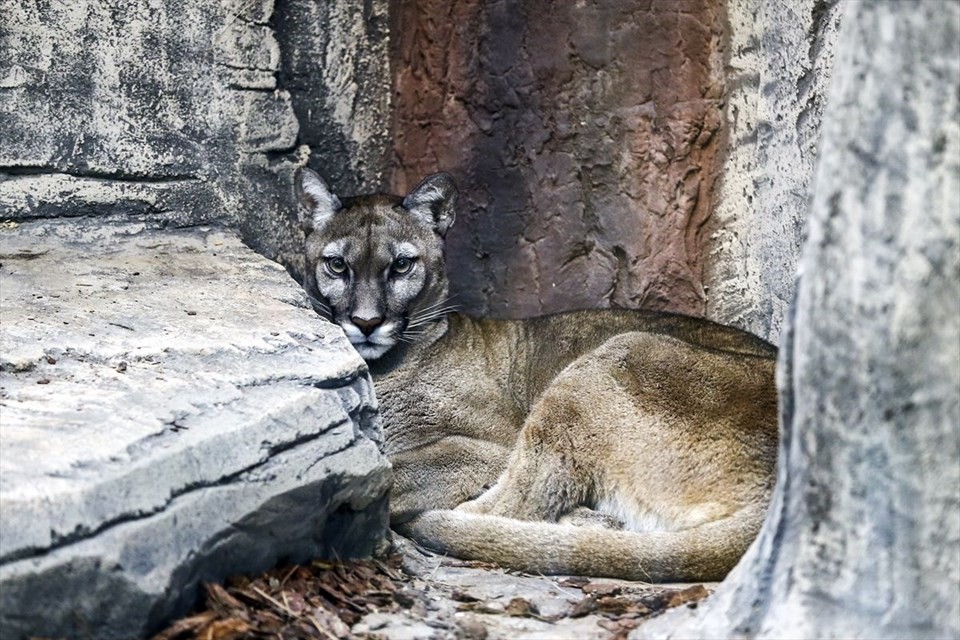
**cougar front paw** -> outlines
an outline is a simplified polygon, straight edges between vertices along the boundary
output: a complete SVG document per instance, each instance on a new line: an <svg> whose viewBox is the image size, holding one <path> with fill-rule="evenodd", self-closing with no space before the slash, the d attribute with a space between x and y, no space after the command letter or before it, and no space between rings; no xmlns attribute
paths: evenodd
<svg viewBox="0 0 960 640"><path fill-rule="evenodd" d="M481 514L486 514L490 513L492 502L489 500L485 500L483 496L462 503L456 506L454 510L468 513Z"/></svg>

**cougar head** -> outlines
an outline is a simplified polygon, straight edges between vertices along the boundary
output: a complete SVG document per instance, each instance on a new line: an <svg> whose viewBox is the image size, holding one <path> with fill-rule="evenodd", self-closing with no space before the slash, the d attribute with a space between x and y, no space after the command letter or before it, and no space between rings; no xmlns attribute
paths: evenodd
<svg viewBox="0 0 960 640"><path fill-rule="evenodd" d="M295 187L301 207L301 221L306 237L306 268L304 286L317 312L339 325L360 355L368 361L379 359L399 344L415 342L449 311L446 305L448 286L444 261L444 236L454 221L457 191L452 177L446 173L436 173L425 178L404 198L382 195L341 198L333 194L319 175L307 167L296 172Z"/></svg>

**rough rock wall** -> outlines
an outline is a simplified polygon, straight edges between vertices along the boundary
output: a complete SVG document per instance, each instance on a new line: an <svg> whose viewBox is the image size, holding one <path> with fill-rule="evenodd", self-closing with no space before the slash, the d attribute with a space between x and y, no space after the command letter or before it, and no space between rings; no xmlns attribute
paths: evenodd
<svg viewBox="0 0 960 640"><path fill-rule="evenodd" d="M68 3L15 3L3 9L0 33L0 219L87 215L140 216L182 227L215 219L237 225L250 246L299 272L302 238L296 225L291 192L292 170L305 161L309 150L300 143L315 143L314 158L323 157L334 175L353 175L358 183L378 181L376 156L383 156L388 77L382 28L385 3L309 3L287 0L230 0L214 3L183 3L172 0L121 0L111 3L82 0ZM299 118L305 123L306 138L301 140ZM295 110L293 98L304 100Z"/></svg>
<svg viewBox="0 0 960 640"><path fill-rule="evenodd" d="M424 174L443 169L455 174L462 191L460 218L448 237L452 289L456 303L469 312L516 317L574 308L617 306L669 309L702 316L706 300L701 283L703 226L710 213L713 159L717 153L723 89L719 53L723 27L722 4L700 0L660 3L650 1L541 3L534 0L493 2L433 0L417 3L393 2L391 28L395 77L392 135L396 157L390 181L397 192L411 188Z"/></svg>
<svg viewBox="0 0 960 640"><path fill-rule="evenodd" d="M353 194L381 190L390 143L389 136L390 73L388 63L388 9L386 0L369 0L363 3L347 0L317 2L313 0L277 0L272 22L280 48L279 83L290 95L300 129L299 142L310 148L309 164L320 171L336 192Z"/></svg>
<svg viewBox="0 0 960 640"><path fill-rule="evenodd" d="M79 214L149 217L178 227L217 219L239 226L247 243L300 275L302 240L289 187L294 166L309 161L341 195L390 188L403 192L427 172L452 170L464 191L460 219L450 236L450 267L456 303L469 312L513 317L581 307L617 306L671 309L735 324L775 340L791 293L837 14L832 0L710 2L706 0L557 3L549 8L534 0L489 3L273 0L233 1L201 7L164 0L122 0L114 6L85 0L73 3L13 4L0 26L0 218L24 219Z"/></svg>
<svg viewBox="0 0 960 640"><path fill-rule="evenodd" d="M411 187L422 175L442 168L454 172L464 192L459 222L450 235L450 266L456 300L467 311L503 316L525 316L575 307L618 306L671 309L732 323L775 340L791 293L838 12L834 0L653 3L649 1L560 3L547 9L535 0L489 3L273 0L233 1L201 7L164 0L122 0L114 6L83 0L71 4L14 4L0 26L0 219L80 215L146 216L178 227L216 219L237 225L250 245L300 275L302 243L289 186L293 167L308 161L342 194Z"/></svg>
<svg viewBox="0 0 960 640"><path fill-rule="evenodd" d="M747 330L777 343L786 311L792 299L820 133L820 124L829 80L840 15L839 0L727 0L728 25L725 44L726 76L723 139L725 154L710 216L705 225L703 284L707 294L706 317Z"/></svg>

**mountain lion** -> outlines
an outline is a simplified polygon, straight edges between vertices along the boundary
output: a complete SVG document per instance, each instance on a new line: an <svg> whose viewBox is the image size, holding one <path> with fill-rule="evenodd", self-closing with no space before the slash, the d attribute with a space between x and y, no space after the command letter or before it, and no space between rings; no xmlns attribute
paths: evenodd
<svg viewBox="0 0 960 640"><path fill-rule="evenodd" d="M451 312L444 261L444 236L454 222L457 191L448 173L431 174L404 198L382 195L338 199L315 172L303 168L295 178L306 238L305 288L318 312L339 326L369 366L377 392L385 438L384 449L396 473L391 499L391 526L426 547L461 558L489 561L526 572L594 575L653 581L721 580L735 564L760 530L774 482L778 438L773 346L750 334L701 319L662 313L620 310L579 311L520 321L477 319Z"/></svg>

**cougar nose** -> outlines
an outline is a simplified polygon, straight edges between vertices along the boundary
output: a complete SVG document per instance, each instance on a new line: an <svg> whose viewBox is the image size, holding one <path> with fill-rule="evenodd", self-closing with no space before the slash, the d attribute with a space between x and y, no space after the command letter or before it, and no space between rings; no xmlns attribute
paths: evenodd
<svg viewBox="0 0 960 640"><path fill-rule="evenodd" d="M369 336L383 321L383 317L376 317L368 319L364 319L357 316L351 316L351 320L362 332L365 336Z"/></svg>

